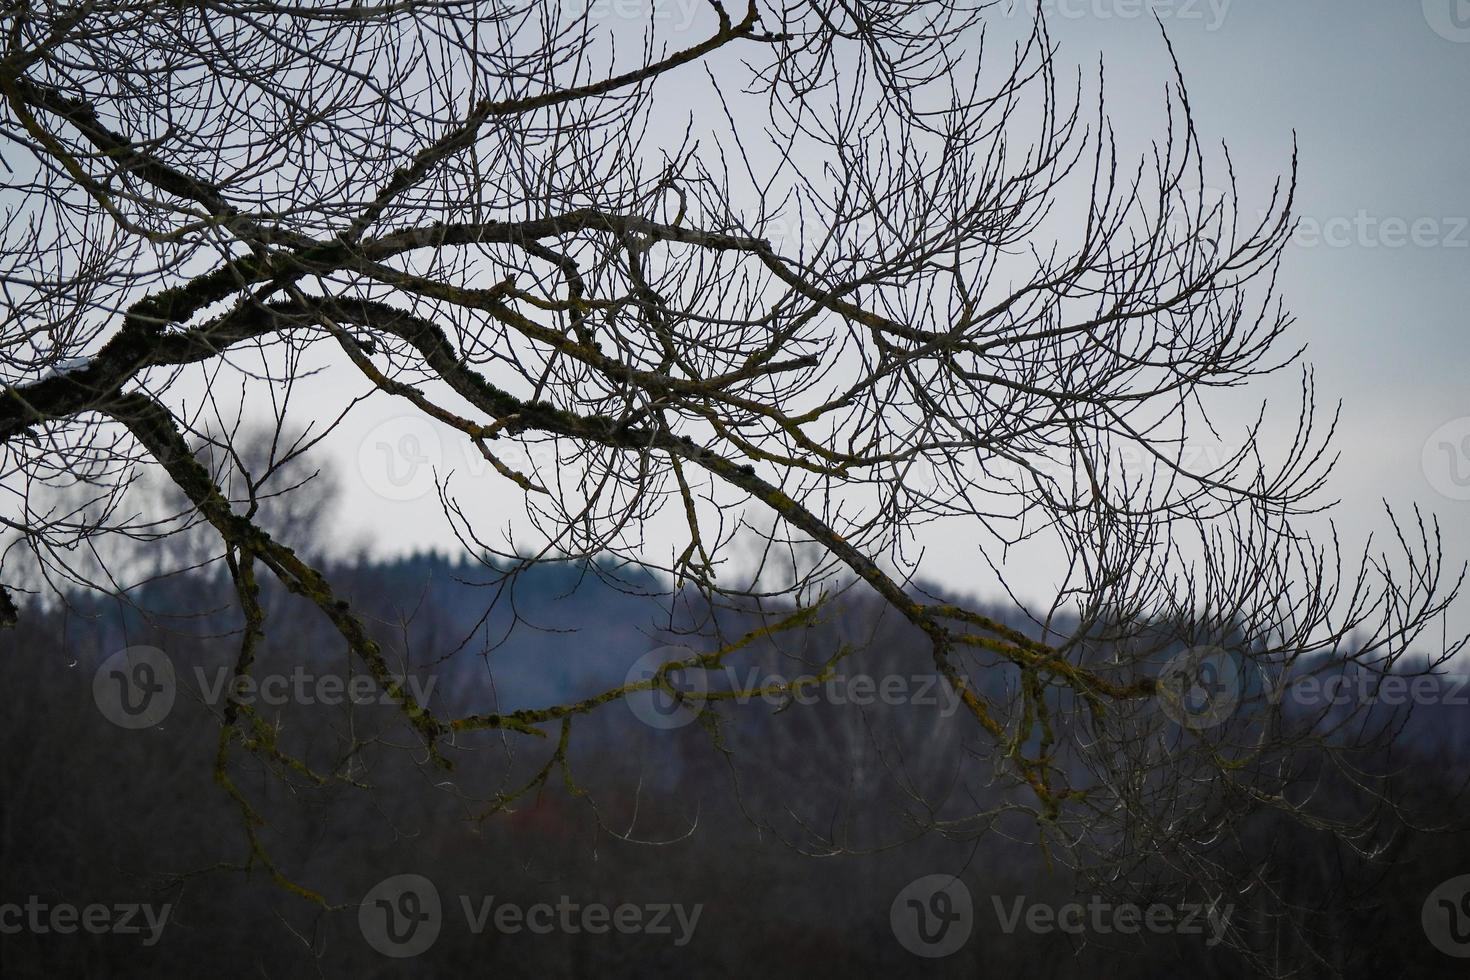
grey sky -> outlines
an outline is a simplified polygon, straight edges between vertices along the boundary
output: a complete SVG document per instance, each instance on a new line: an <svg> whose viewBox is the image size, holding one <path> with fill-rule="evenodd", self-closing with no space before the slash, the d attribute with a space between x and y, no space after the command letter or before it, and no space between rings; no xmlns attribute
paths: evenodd
<svg viewBox="0 0 1470 980"><path fill-rule="evenodd" d="M1430 472L1424 469L1425 443L1443 424L1470 414L1465 372L1470 353L1470 118L1462 104L1470 86L1470 5L1456 0L1386 3L1369 0L1232 0L1218 25L1177 16L1166 20L1183 65L1203 133L1229 142L1245 186L1280 166L1294 129L1302 153L1298 213L1304 224L1287 255L1282 284L1317 373L1319 395L1343 401L1343 423L1336 444L1342 455L1334 488L1343 501L1338 517L1349 538L1384 526L1380 497L1403 509L1418 503L1441 517L1448 554L1458 561L1470 554L1470 503L1440 493L1453 462L1470 462L1438 444L1470 433L1470 423L1441 433L1428 448ZM1054 17L1055 31L1075 57L1084 44L1103 51L1113 76L1144 81L1162 70L1150 22L1091 17ZM1470 624L1463 608L1450 627ZM1128 107L1111 106L1122 122ZM1390 219L1410 226L1406 237Z"/></svg>
<svg viewBox="0 0 1470 980"><path fill-rule="evenodd" d="M1343 504L1336 512L1348 551L1360 547L1368 530L1385 531L1381 499L1406 512L1416 503L1439 516L1445 528L1447 556L1457 562L1470 556L1470 502L1440 493L1457 462L1470 478L1470 459L1456 449L1470 428L1441 430L1425 454L1426 441L1446 423L1470 414L1463 374L1470 358L1470 120L1462 104L1470 85L1470 2L1454 0L1163 0L1154 4L1176 47L1204 143L1229 143L1246 212L1265 206L1273 179L1288 170L1294 131L1301 151L1297 213L1304 225L1287 253L1281 290L1298 319L1295 336L1316 366L1318 395L1327 412L1339 398L1345 403L1336 448L1343 455L1332 488ZM1169 58L1145 0L1044 0L1062 62L1092 71L1100 54L1107 67L1109 112L1123 137L1137 141L1161 135ZM379 547L391 551L452 544L430 493L411 502L386 501L360 478L357 460L348 460L343 530L351 534L372 524ZM924 577L963 586L974 566L973 544L948 538L930 543ZM1265 395L1285 397L1277 408L1286 425L1294 420L1296 378L1239 393L1242 417ZM492 483L493 476L452 446L444 446L443 466L470 469L454 478L460 489ZM387 403L351 421L363 435L362 456L371 457L384 435L370 428L397 411ZM1023 24L1028 12L1001 8L996 15ZM1450 626L1470 627L1464 610Z"/></svg>

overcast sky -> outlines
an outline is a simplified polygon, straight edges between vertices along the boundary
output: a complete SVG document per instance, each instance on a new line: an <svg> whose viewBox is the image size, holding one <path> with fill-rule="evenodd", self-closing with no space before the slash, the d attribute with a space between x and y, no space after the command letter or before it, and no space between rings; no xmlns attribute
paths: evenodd
<svg viewBox="0 0 1470 980"><path fill-rule="evenodd" d="M1296 334L1316 368L1319 399L1344 405L1336 447L1342 455L1334 486L1346 541L1360 546L1369 528L1383 530L1382 499L1406 511L1418 504L1441 517L1448 553L1457 563L1470 555L1470 501L1470 443L1470 396L1464 376L1470 353L1470 118L1463 105L1470 90L1470 0L1164 0L1152 4L1176 45L1203 141L1230 145L1246 210L1266 204L1273 178L1288 171L1294 134L1301 153L1297 214L1304 222L1286 257L1281 289L1298 319ZM1045 0L1061 60L1093 68L1100 54L1106 64L1110 115L1123 136L1143 141L1160 134L1169 60L1146 0ZM403 503L383 499L382 486L368 486L355 459L346 461L345 540L371 522L378 545L388 551L452 544L431 495ZM924 566L926 578L962 584L975 564L973 545L950 538L934 541ZM398 411L386 403L357 417L364 457L393 429L369 431ZM446 468L466 463L455 447L440 447ZM476 484L503 483L468 460ZM1029 13L1019 8L996 15L1023 20ZM1294 406L1282 403L1285 424L1295 421ZM1259 399L1247 394L1240 406L1251 412ZM1465 610L1449 625L1470 628Z"/></svg>
<svg viewBox="0 0 1470 980"><path fill-rule="evenodd" d="M1298 318L1297 333L1317 371L1319 395L1343 402L1343 422L1336 444L1342 455L1334 484L1344 531L1361 538L1364 528L1382 529L1382 498L1403 509L1417 503L1441 517L1449 555L1458 562L1470 555L1470 417L1470 112L1470 4L1462 0L1216 0L1156 5L1178 49L1202 136L1229 142L1245 196L1285 166L1293 131L1300 146L1299 231L1284 261L1283 292ZM1128 0L1057 0L1050 23L1071 58L1101 50L1111 76L1144 98L1166 70L1152 21L1134 16ZM1120 126L1133 116L1125 98L1109 104ZM1454 622L1470 626L1464 609Z"/></svg>

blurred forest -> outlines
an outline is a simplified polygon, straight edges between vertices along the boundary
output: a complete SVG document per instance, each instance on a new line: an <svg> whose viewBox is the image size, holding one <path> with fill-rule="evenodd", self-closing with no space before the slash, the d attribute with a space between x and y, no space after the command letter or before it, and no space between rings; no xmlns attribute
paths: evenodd
<svg viewBox="0 0 1470 980"><path fill-rule="evenodd" d="M285 749L319 771L352 773L321 785L245 753L231 774L262 820L260 841L290 879L322 889L329 911L293 894L261 870L233 871L248 855L241 810L211 778L221 706L207 702L199 681L231 667L238 650L228 577L199 570L139 589L130 606L87 595L55 608L30 608L0 641L0 682L10 694L0 721L0 877L5 901L172 903L170 919L155 946L134 935L6 935L2 941L5 976L194 976L208 962L223 976L393 976L411 973L677 975L838 977L851 975L1217 977L1249 975L1238 953L1196 937L1003 933L991 899L1066 902L1094 887L1046 860L1026 822L949 826L922 801L949 799L971 814L990 792L954 767L965 755L962 717L911 704L721 704L722 725L653 729L616 701L579 720L565 772L497 812L497 794L522 785L545 763L545 751L526 755L498 733L477 733L455 746L452 780L428 770L396 707L291 703L259 707ZM353 606L376 611L380 640L408 675L433 683L430 703L447 711L508 710L586 695L616 683L656 639L660 605L630 582L621 590L577 567L539 566L516 580L515 608L525 623L505 640L505 622L482 619L481 567L426 555L333 568ZM1470 871L1470 835L1384 826L1381 852L1367 861L1334 838L1267 810L1247 819L1211 853L1223 865L1261 864L1278 890L1269 918L1236 911L1278 963L1302 976L1397 977L1458 976L1462 966L1429 945L1419 923L1424 897L1447 876ZM691 942L679 948L668 935L471 933L456 914L459 894L510 902L697 903L704 907ZM1392 797L1414 812L1450 817L1470 769L1464 707L1420 705L1367 768L1391 775ZM738 664L763 675L799 676L857 631L874 637L848 660L848 673L912 678L920 638L876 604L854 595L806 634L806 650L754 649ZM447 921L433 948L413 960L388 960L362 940L355 905L375 881L396 873L424 874L438 885ZM893 939L888 906L909 880L938 871L960 874L975 899L975 930L962 950L942 960L917 959ZM164 724L133 732L112 726L92 700L93 673L111 653L137 643L164 648L177 668L179 697ZM341 640L314 607L267 588L273 630L256 673L346 675L351 669ZM1333 778L1304 764L1301 783L1330 796ZM334 756L356 743L355 765Z"/></svg>

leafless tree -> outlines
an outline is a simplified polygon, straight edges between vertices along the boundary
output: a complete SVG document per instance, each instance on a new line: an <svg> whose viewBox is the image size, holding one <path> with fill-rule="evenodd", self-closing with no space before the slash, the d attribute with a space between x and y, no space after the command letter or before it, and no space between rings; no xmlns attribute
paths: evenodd
<svg viewBox="0 0 1470 980"><path fill-rule="evenodd" d="M1226 391L1298 362L1274 279L1291 223L1294 176L1263 194L1265 218L1244 220L1228 153L1203 148L1179 72L1165 89L1168 128L1130 163L1105 112L1101 71L1066 82L1042 20L997 44L998 7L947 0L691 6L688 25L645 8L643 21L616 20L604 4L412 0L294 5L265 0L4 2L0 80L5 200L0 414L8 586L129 590L101 556L206 522L238 588L242 673L270 625L256 597L262 573L318 606L441 765L476 731L551 737L539 782L557 773L577 718L638 688L671 687L675 670L707 669L821 619L844 589L865 588L926 637L933 665L963 702L972 750L952 763L1004 792L999 809L930 815L930 830L980 834L1004 814L1023 814L1047 851L1121 881L1160 858L1190 878L1210 876L1209 846L1250 807L1279 807L1364 842L1372 833L1290 792L1299 745L1334 746L1341 712L1282 720L1278 692L1305 672L1389 671L1457 592L1432 523L1395 521L1394 551L1343 561L1334 531L1316 539L1332 428L1302 367L1301 405L1225 430ZM508 581L534 562L593 560L601 575L632 567L666 575L670 617L698 656L587 701L512 713L443 718L402 690L362 617L296 549L257 517L272 472L331 438L363 399L388 399L465 438L525 498L526 519L502 542L441 479L439 499L465 548ZM1206 732L1174 725L1158 699L1162 661L1182 647L1208 644L1239 669L1244 710ZM923 533L973 536L977 566L1024 626L921 590ZM153 514L126 490L144 471L162 472L189 501L183 514ZM234 447L242 418L306 433L249 462ZM1031 602L1015 556L1030 548L1049 556L1049 601ZM327 404L309 382L322 371L358 392ZM672 516L683 536L668 553L649 544L651 527ZM247 741L248 717L227 716L219 756ZM1202 438L1236 447L1201 463ZM756 625L729 636L732 609Z"/></svg>

